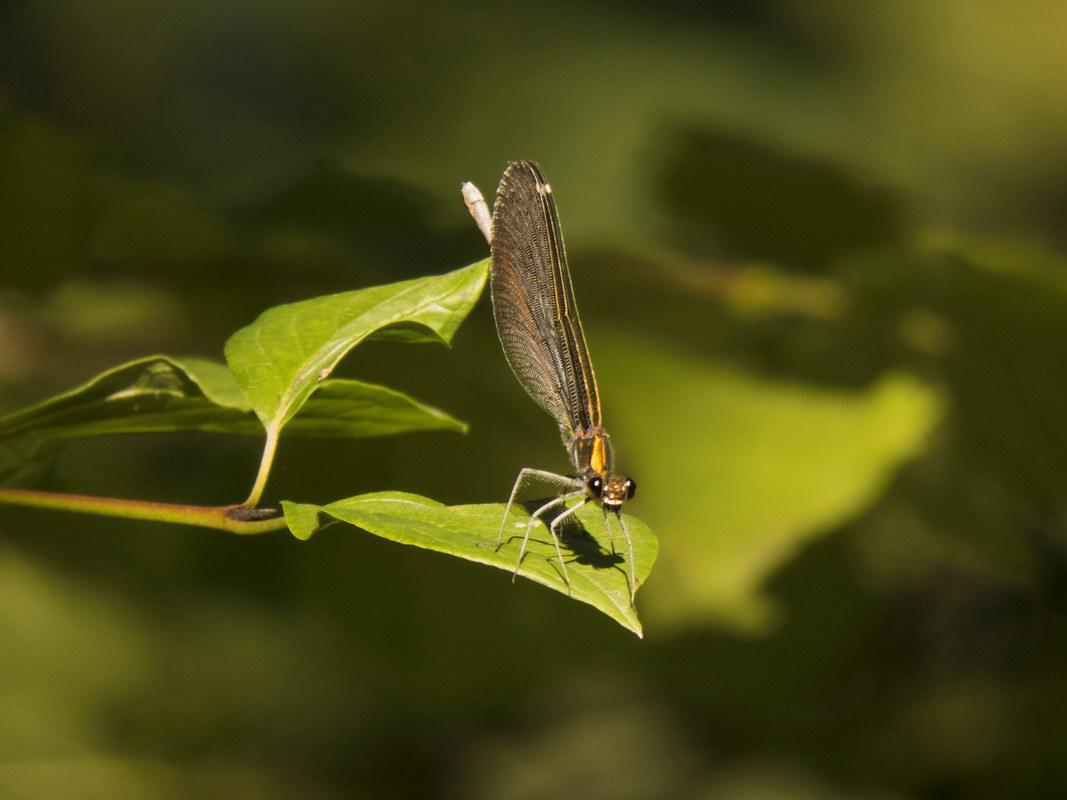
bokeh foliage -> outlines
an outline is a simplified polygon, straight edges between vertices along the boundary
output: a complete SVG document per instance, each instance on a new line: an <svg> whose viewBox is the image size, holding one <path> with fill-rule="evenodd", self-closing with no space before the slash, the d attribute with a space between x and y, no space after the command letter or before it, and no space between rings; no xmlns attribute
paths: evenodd
<svg viewBox="0 0 1067 800"><path fill-rule="evenodd" d="M246 3L19 0L0 9L0 412L69 388L113 364L163 351L218 359L223 340L270 305L453 269L484 257L484 244L458 200L459 181L473 179L488 194L509 158L540 160L555 188L608 423L624 466L641 487L632 509L661 537L660 562L642 593L643 643L566 598L451 559L332 528L303 542L0 509L0 789L16 796L157 797L204 795L335 797L1050 797L1064 792L1065 598L1067 264L1063 228L1067 94L1063 8L1049 0L871 4L819 2L544 4L519 10L479 1L444 10L319 0ZM502 500L519 466L564 467L553 428L510 377L483 305L445 353L374 343L341 364L341 377L393 385L472 424L470 434L422 433L395 440L283 440L273 494L318 503L363 492L403 489L456 505ZM49 467L3 478L44 488L180 502L240 501L256 466L258 442L203 434L73 440Z"/></svg>

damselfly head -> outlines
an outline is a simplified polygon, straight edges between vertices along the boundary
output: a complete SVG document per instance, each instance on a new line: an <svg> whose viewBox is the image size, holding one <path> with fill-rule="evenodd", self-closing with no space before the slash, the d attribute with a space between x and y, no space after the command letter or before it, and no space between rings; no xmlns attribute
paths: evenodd
<svg viewBox="0 0 1067 800"><path fill-rule="evenodd" d="M631 499L634 495L636 490L636 482L629 477L595 474L587 478L585 484L586 491L589 497L600 501L607 509L619 511L624 501Z"/></svg>

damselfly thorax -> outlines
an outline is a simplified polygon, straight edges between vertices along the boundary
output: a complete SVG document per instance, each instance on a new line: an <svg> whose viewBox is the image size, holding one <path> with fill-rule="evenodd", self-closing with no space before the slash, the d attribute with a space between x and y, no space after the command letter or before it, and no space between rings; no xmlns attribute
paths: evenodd
<svg viewBox="0 0 1067 800"><path fill-rule="evenodd" d="M607 510L618 511L625 500L632 498L637 485L631 478L614 474L614 457L609 435L600 426L582 434L575 434L571 439L569 445L572 461L582 481L587 494L591 499L598 500Z"/></svg>

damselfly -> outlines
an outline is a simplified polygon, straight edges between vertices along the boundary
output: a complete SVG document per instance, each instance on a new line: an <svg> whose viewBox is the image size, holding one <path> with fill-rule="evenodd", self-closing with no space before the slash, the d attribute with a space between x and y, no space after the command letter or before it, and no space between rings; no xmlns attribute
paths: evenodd
<svg viewBox="0 0 1067 800"><path fill-rule="evenodd" d="M511 508L520 489L529 482L542 481L558 488L563 493L535 509L526 528L515 570L520 568L534 524L552 511L549 528L565 581L571 585L560 544L559 527L589 500L599 502L610 532L609 511L613 513L626 541L631 603L636 591L632 541L620 509L633 496L637 485L631 478L615 474L611 439L602 425L598 391L575 301L552 188L538 165L530 160L509 163L498 188L491 218L481 193L470 182L463 185L464 200L491 247L491 295L496 327L509 365L528 394L555 419L577 475L566 476L538 469L522 468L511 492L496 543L499 547Z"/></svg>

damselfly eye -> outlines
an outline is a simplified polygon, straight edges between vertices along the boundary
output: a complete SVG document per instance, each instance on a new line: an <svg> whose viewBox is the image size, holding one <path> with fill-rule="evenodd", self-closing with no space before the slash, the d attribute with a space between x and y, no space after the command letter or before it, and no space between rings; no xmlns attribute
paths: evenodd
<svg viewBox="0 0 1067 800"><path fill-rule="evenodd" d="M627 477L624 482L624 486L625 496L627 500L632 498L636 491L636 482L631 478Z"/></svg>
<svg viewBox="0 0 1067 800"><path fill-rule="evenodd" d="M587 490L590 495L591 496L598 499L603 495L604 483L603 479L599 476L594 475L587 480L586 485Z"/></svg>

